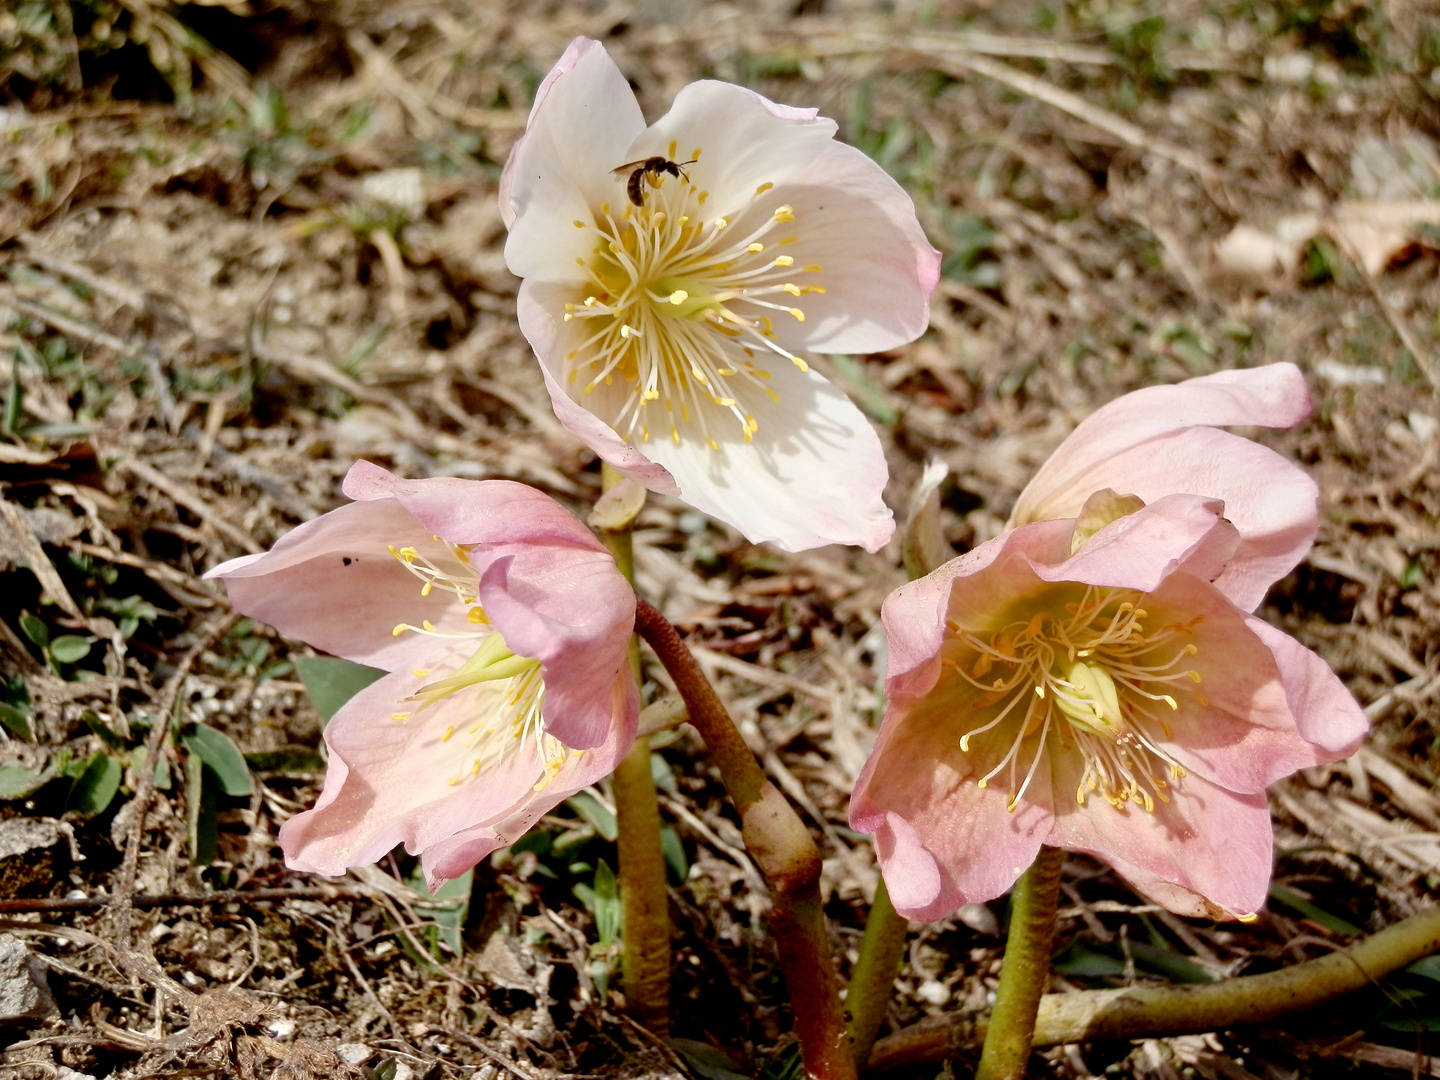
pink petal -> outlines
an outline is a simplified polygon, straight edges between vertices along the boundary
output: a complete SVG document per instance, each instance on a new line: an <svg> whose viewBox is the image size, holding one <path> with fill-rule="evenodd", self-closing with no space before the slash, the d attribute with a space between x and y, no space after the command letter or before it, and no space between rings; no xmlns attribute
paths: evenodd
<svg viewBox="0 0 1440 1080"><path fill-rule="evenodd" d="M1176 683L1172 693L1179 707L1175 712L1157 702L1154 711L1174 734L1162 739L1155 724L1151 735L1194 776L1202 777L1233 792L1260 794L1270 783L1299 769L1334 758L1307 740L1300 714L1293 710L1272 649L1254 628L1263 624L1239 611L1215 587L1184 574L1174 574L1143 600L1147 628L1192 624L1191 642L1199 650L1178 668L1191 667L1203 676L1198 688L1187 679ZM1318 663L1317 659L1281 633L1265 629ZM1178 783L1182 790L1190 781L1189 775ZM1328 680L1339 684L1326 668ZM1303 674L1320 674L1318 668Z"/></svg>
<svg viewBox="0 0 1440 1080"><path fill-rule="evenodd" d="M1033 860L1051 824L1048 769L1034 777L1026 799L1013 813L1007 811L1008 798L1001 782L981 790L976 782L995 762L983 752L962 753L959 746L966 710L960 698L940 701L931 698L912 711L891 704L875 746L851 798L850 823L858 831L875 833L877 857L898 912L922 922L945 917L965 903L983 902L1002 894ZM931 865L939 875L938 891L928 900ZM895 819L908 827L897 832Z"/></svg>
<svg viewBox="0 0 1440 1080"><path fill-rule="evenodd" d="M1232 563L1216 582L1238 606L1253 611L1271 584L1290 571L1309 550L1317 530L1317 486L1302 470L1267 448L1230 433L1204 428L1190 428L1158 436L1093 464L1073 477L1069 487L1054 491L1043 505L1029 508L1048 517L1073 517L1089 492L1109 487L1138 496L1148 503L1173 492L1187 492L1224 501L1224 516L1239 530L1241 541Z"/></svg>
<svg viewBox="0 0 1440 1080"><path fill-rule="evenodd" d="M523 554L498 558L484 570L480 583L480 603L511 650L518 655L540 660L546 689L542 709L547 731L573 749L598 747L608 736L616 707L607 690L619 681L630 682L628 648L635 617L635 596L607 553L601 558L549 568L522 565Z"/></svg>
<svg viewBox="0 0 1440 1080"><path fill-rule="evenodd" d="M1196 777L1186 777L1169 804L1157 803L1153 815L1130 803L1119 811L1091 797L1084 808L1073 803L1056 817L1046 844L1092 854L1113 866L1145 896L1180 914L1214 918L1251 913L1263 907L1272 869L1272 825L1264 793L1236 794ZM1078 784L1077 772L1063 777L1066 785ZM1057 775L1057 790L1067 791Z"/></svg>
<svg viewBox="0 0 1440 1080"><path fill-rule="evenodd" d="M1131 460L1142 480L1148 474L1145 465L1146 444L1168 434L1195 427L1250 426L1289 427L1310 415L1310 400L1302 376L1292 364L1277 364L1255 369L1222 372L1170 386L1148 387L1125 395L1096 411L1079 425L1034 476L1018 500L1010 521L1017 523L1073 515L1056 510L1080 506L1092 491L1104 487L1150 499L1127 480L1128 474L1106 468L1105 464L1128 450L1143 448L1145 453ZM1223 477L1225 466L1212 474L1210 461L1189 455L1182 447L1164 457L1166 470L1152 480L1165 488L1152 496L1179 492L1220 497L1223 493L1192 485ZM1174 476L1175 483L1164 483L1164 475Z"/></svg>
<svg viewBox="0 0 1440 1080"><path fill-rule="evenodd" d="M1292 638L1258 619L1246 617L1246 625L1271 651L1279 668L1290 709L1297 721L1301 737L1314 744L1317 752L1312 763L1319 764L1347 757L1356 750L1370 730L1369 720L1350 693L1326 663Z"/></svg>
<svg viewBox="0 0 1440 1080"><path fill-rule="evenodd" d="M598 41L577 38L542 85L525 133L512 151L501 180L501 208L510 230L505 251L507 264L517 276L563 281L574 276L573 257L588 254L581 232L572 225L573 220L591 221L591 207L624 198L623 181L617 181L608 171L626 162L622 154L646 125L628 83Z"/></svg>
<svg viewBox="0 0 1440 1080"><path fill-rule="evenodd" d="M388 550L388 545L413 544L422 550L439 549L412 515L394 501L348 504L290 531L267 553L230 561L210 571L205 577L224 580L233 608L318 648L353 661L387 669L411 666L428 648L415 634L392 635L393 628L401 622L417 625L426 618L440 628L465 629L465 613L454 596L438 591L422 598L421 584Z"/></svg>
<svg viewBox="0 0 1440 1080"><path fill-rule="evenodd" d="M330 754L325 786L315 806L284 823L279 838L289 866L295 869L332 875L376 861L401 842L414 854L465 828L510 815L517 804L530 798L542 768L529 756L512 755L502 767L487 770L482 777L450 785L449 779L466 771L464 732L479 719L492 715L501 693L494 684L482 684L460 692L400 723L391 714L416 709L406 698L426 681L407 670L389 675L357 694L331 720L324 735ZM449 740L441 740L447 726L458 733Z"/></svg>
<svg viewBox="0 0 1440 1080"><path fill-rule="evenodd" d="M1052 582L1075 581L1090 585L1152 591L1180 567L1206 580L1218 576L1235 551L1239 540L1235 528L1220 516L1224 505L1217 501L1188 495L1170 495L1115 521L1094 534L1073 557L1057 565L1034 567L1038 578Z"/></svg>
<svg viewBox="0 0 1440 1080"><path fill-rule="evenodd" d="M510 816L498 821L463 829L431 846L423 853L422 861L431 891L445 880L458 877L493 851L513 842L536 824L539 819L565 799L609 776L629 751L634 738L639 705L636 684L627 671L615 684L616 721L603 744L577 757L572 754L563 768L545 788L518 804Z"/></svg>

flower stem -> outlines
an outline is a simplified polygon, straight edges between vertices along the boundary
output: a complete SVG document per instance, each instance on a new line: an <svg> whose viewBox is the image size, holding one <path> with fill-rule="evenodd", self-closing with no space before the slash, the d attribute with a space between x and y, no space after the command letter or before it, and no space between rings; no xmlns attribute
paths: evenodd
<svg viewBox="0 0 1440 1080"><path fill-rule="evenodd" d="M622 980L629 1010L642 1025L663 1039L670 1033L669 1001L671 957L671 933L658 801L651 771L649 739L639 735L613 775L612 784L616 808L620 897L622 912ZM622 526L600 530L622 573L633 586L633 537L628 520ZM640 675L638 640L631 637L631 664L638 682ZM620 479L607 465L602 472L602 484L607 489Z"/></svg>
<svg viewBox="0 0 1440 1080"><path fill-rule="evenodd" d="M983 1044L976 1080L1019 1080L1024 1077L1031 1052L1038 1008L1049 976L1057 904L1064 853L1059 848L1041 847L1033 865L1021 876L1012 893L1010 926L993 1010Z"/></svg>
<svg viewBox="0 0 1440 1080"><path fill-rule="evenodd" d="M1286 1014L1314 1009L1346 993L1368 987L1395 971L1440 950L1440 908L1434 908L1404 920L1342 950L1277 971L1234 978L1219 983L1163 987L1140 987L1046 995L1040 1000L1033 1045L1049 1045L1105 1039L1130 1039L1221 1030L1243 1024L1268 1022ZM939 1062L986 1033L987 1018L950 1015L930 1018L876 1043L869 1066L872 1073Z"/></svg>
<svg viewBox="0 0 1440 1080"><path fill-rule="evenodd" d="M884 880L879 878L845 1000L849 1034L857 1069L864 1069L877 1036L904 952L909 921L898 915L889 897Z"/></svg>
<svg viewBox="0 0 1440 1080"><path fill-rule="evenodd" d="M653 607L641 599L637 604L636 628L671 675L688 708L689 720L699 731L741 818L743 842L765 878L771 893L770 927L789 992L805 1070L818 1080L854 1080L856 1072L840 1004L839 990L819 888L821 862L818 849L798 815L766 777L700 667L668 621Z"/></svg>

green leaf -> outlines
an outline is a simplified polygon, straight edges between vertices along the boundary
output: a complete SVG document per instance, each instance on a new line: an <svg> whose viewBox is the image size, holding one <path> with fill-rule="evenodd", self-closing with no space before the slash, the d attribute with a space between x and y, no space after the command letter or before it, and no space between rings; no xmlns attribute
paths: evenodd
<svg viewBox="0 0 1440 1080"><path fill-rule="evenodd" d="M186 757L185 768L187 820L187 830L191 863L196 866L207 866L214 861L218 845L218 815L214 787L205 783L206 766L199 754L192 754Z"/></svg>
<svg viewBox="0 0 1440 1080"><path fill-rule="evenodd" d="M253 783L244 757L231 739L221 732L204 724L196 723L185 733L181 734L181 742L190 753L198 757L214 774L220 785L220 789L228 796L244 797L253 794Z"/></svg>
<svg viewBox="0 0 1440 1080"><path fill-rule="evenodd" d="M13 800L27 797L37 791L58 774L52 761L47 761L37 769L28 769L18 765L0 765L0 800Z"/></svg>
<svg viewBox="0 0 1440 1080"><path fill-rule="evenodd" d="M74 664L85 658L90 652L92 643L89 639L75 635L63 635L52 640L49 646L49 653L52 659L58 663L69 664Z"/></svg>
<svg viewBox="0 0 1440 1080"><path fill-rule="evenodd" d="M305 746L287 745L268 751L244 754L245 762L252 771L308 775L320 773L325 770L325 760L317 750Z"/></svg>
<svg viewBox="0 0 1440 1080"><path fill-rule="evenodd" d="M86 710L81 717L87 728L112 750L123 751L124 747L123 740L102 721L98 715L92 711Z"/></svg>
<svg viewBox="0 0 1440 1080"><path fill-rule="evenodd" d="M1415 962L1403 970L1407 973L1420 976L1435 981L1440 981L1440 955L1432 955Z"/></svg>
<svg viewBox="0 0 1440 1080"><path fill-rule="evenodd" d="M90 758L84 769L73 782L67 803L67 809L73 810L83 816L93 816L103 812L117 794L123 775L123 767L119 760L104 752L100 752Z"/></svg>
<svg viewBox="0 0 1440 1080"><path fill-rule="evenodd" d="M1131 954L1138 968L1165 976L1177 983L1202 983L1216 981L1218 977L1216 973L1195 963L1172 950L1133 940L1130 944Z"/></svg>
<svg viewBox="0 0 1440 1080"><path fill-rule="evenodd" d="M661 847L664 860L677 885L683 884L688 878L689 865L683 842L674 827L668 823L662 823L660 834Z"/></svg>
<svg viewBox="0 0 1440 1080"><path fill-rule="evenodd" d="M34 735L27 715L16 707L0 701L0 723L16 737L28 741L33 741Z"/></svg>
<svg viewBox="0 0 1440 1080"><path fill-rule="evenodd" d="M44 649L49 643L49 631L44 621L31 613L22 611L19 616L20 627L25 636L34 644Z"/></svg>
<svg viewBox="0 0 1440 1080"><path fill-rule="evenodd" d="M707 1080L749 1080L749 1074L744 1072L724 1053L706 1043L688 1039L671 1038L666 1042L685 1062L693 1072Z"/></svg>
<svg viewBox="0 0 1440 1080"><path fill-rule="evenodd" d="M340 708L356 694L386 674L385 671L334 657L321 656L317 657L296 657L295 664L299 675L323 719L328 722Z"/></svg>
<svg viewBox="0 0 1440 1080"><path fill-rule="evenodd" d="M599 943L603 948L612 944L620 931L621 915L617 881L609 865L602 859L597 866L593 885L594 913Z"/></svg>
<svg viewBox="0 0 1440 1080"><path fill-rule="evenodd" d="M652 781L656 788L664 791L673 796L678 796L678 786L674 774L665 758L660 753L651 753L650 758Z"/></svg>
<svg viewBox="0 0 1440 1080"><path fill-rule="evenodd" d="M1270 898L1335 933L1350 936L1362 936L1365 931L1344 919L1329 913L1289 888L1277 882L1272 882L1269 888Z"/></svg>
<svg viewBox="0 0 1440 1080"><path fill-rule="evenodd" d="M1078 939L1055 956L1052 962L1052 969L1058 973L1071 976L1091 978L1117 976L1124 973L1125 965L1122 960L1108 952L1103 952Z"/></svg>
<svg viewBox="0 0 1440 1080"><path fill-rule="evenodd" d="M463 955L463 928L469 908L473 878L473 869L467 871L460 877L446 881L433 894L424 888L422 875L421 891L426 891L430 899L415 905L416 910L423 913L434 925L432 932L438 940L443 941L455 956Z"/></svg>
<svg viewBox="0 0 1440 1080"><path fill-rule="evenodd" d="M567 799L565 803L582 818L593 826L596 832L608 841L614 842L619 834L615 815L601 804L592 795L582 792Z"/></svg>
<svg viewBox="0 0 1440 1080"><path fill-rule="evenodd" d="M156 755L153 777L153 785L158 790L169 791L173 785L167 757L162 753ZM129 753L131 765L138 775L142 774L147 752L145 746L134 746Z"/></svg>

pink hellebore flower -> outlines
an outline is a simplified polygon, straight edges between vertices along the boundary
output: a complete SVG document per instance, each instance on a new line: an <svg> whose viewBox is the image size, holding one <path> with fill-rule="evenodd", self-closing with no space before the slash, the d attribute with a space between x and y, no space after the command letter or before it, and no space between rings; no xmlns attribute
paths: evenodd
<svg viewBox="0 0 1440 1080"><path fill-rule="evenodd" d="M891 513L880 498L888 473L879 440L858 408L807 364L803 352L870 352L899 346L923 332L940 265L903 190L860 151L834 141L836 124L810 110L778 105L742 87L708 80L682 88L669 113L648 128L627 81L597 41L577 37L541 85L524 135L512 152L500 182L500 209L509 228L506 263L523 281L517 304L521 327L538 355L557 416L574 435L621 472L654 491L677 496L758 540L796 551L834 542L881 548L894 530Z"/></svg>
<svg viewBox="0 0 1440 1080"><path fill-rule="evenodd" d="M898 912L927 921L1005 893L1045 844L1085 852L1105 860L1144 894L1178 914L1249 918L1263 904L1271 871L1273 835L1264 788L1289 772L1351 754L1369 728L1364 714L1326 664L1298 643L1249 614L1271 584L1305 555L1316 527L1316 487L1301 471L1269 450L1201 424L1289 425L1309 414L1308 394L1294 367L1278 365L1137 391L1098 410L1063 443L1021 496L1010 530L890 595L882 612L889 639L888 712L852 799L851 825L874 835L880 866Z"/></svg>
<svg viewBox="0 0 1440 1080"><path fill-rule="evenodd" d="M378 860L400 842L420 856L431 884L460 875L490 852L515 840L556 804L611 772L634 740L639 703L626 652L634 620L634 595L607 551L581 523L547 496L516 482L449 479L403 480L363 460L345 477L344 492L355 501L291 531L267 553L231 560L207 574L225 581L233 607L332 654L390 671L339 709L325 730L330 766L317 806L288 820L279 833L287 864L296 869L331 875Z"/></svg>

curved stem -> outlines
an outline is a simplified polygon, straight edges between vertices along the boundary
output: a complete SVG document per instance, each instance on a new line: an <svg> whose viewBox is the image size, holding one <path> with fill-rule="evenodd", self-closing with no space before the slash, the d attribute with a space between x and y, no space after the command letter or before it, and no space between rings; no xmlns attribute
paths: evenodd
<svg viewBox="0 0 1440 1080"><path fill-rule="evenodd" d="M1057 904L1064 853L1059 848L1041 847L1033 865L1021 876L1012 893L1010 927L994 1006L983 1044L976 1080L1019 1080L1024 1077L1033 1045L1037 1012L1049 976Z"/></svg>
<svg viewBox="0 0 1440 1080"><path fill-rule="evenodd" d="M895 978L904 955L909 922L895 911L884 881L881 877L877 882L875 894L845 999L849 1035L857 1069L864 1070L892 993Z"/></svg>
<svg viewBox="0 0 1440 1080"><path fill-rule="evenodd" d="M645 639L670 674L686 704L690 721L701 735L740 816L744 843L764 876L771 892L770 926L789 993L806 1073L818 1080L853 1080L856 1073L840 1005L839 991L819 889L821 862L817 847L798 815L765 775L697 663L672 626L654 607L641 599L637 603L636 631Z"/></svg>
<svg viewBox="0 0 1440 1080"><path fill-rule="evenodd" d="M618 853L618 878L622 916L622 981L629 1010L642 1025L662 1038L670 1034L669 1008L671 948L666 872L661 839L658 799L651 772L649 740L641 734L617 768L612 780L616 809ZM617 528L600 530L622 573L633 586L633 536L628 522ZM638 641L631 637L631 664L638 682L640 675ZM602 484L607 489L620 479L607 465L602 471Z"/></svg>
<svg viewBox="0 0 1440 1080"><path fill-rule="evenodd" d="M1440 949L1440 908L1431 909L1380 931L1346 949L1278 971L1234 978L1220 983L1153 988L1142 987L1045 995L1038 1010L1034 1045L1048 1045L1104 1039L1128 1039L1221 1030L1243 1024L1268 1022L1286 1014L1313 1009L1342 995L1363 988ZM872 1073L941 1061L986 1032L987 1018L953 1016L930 1018L876 1043L869 1066Z"/></svg>

